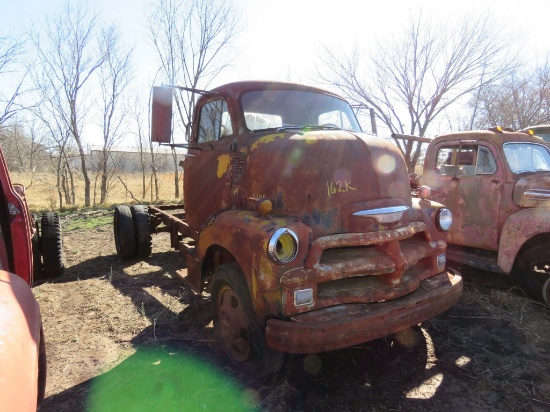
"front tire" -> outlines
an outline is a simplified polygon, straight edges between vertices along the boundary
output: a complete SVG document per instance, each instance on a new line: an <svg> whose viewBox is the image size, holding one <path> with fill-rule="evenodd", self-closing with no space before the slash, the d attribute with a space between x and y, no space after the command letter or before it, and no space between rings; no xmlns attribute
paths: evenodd
<svg viewBox="0 0 550 412"><path fill-rule="evenodd" d="M531 297L539 301L544 301L543 292L543 288L545 284L550 278L550 249L548 243L543 242L532 247L521 253L516 262L512 272L512 276L515 282Z"/></svg>
<svg viewBox="0 0 550 412"><path fill-rule="evenodd" d="M124 259L128 259L134 257L136 253L136 239L134 225L130 207L123 205L115 206L114 215L114 220L113 224L114 228L114 234L116 250L118 256Z"/></svg>
<svg viewBox="0 0 550 412"><path fill-rule="evenodd" d="M545 284L543 287L543 297L546 304L550 307L550 276L545 283Z"/></svg>
<svg viewBox="0 0 550 412"><path fill-rule="evenodd" d="M237 368L247 373L254 374L260 377L280 371L284 361L284 353L278 352L268 348L265 341L264 331L257 318L252 303L249 290L243 274L239 267L234 264L225 264L219 266L214 273L211 290L214 330L215 336L222 346L223 350Z"/></svg>
<svg viewBox="0 0 550 412"><path fill-rule="evenodd" d="M60 276L64 275L64 267L62 249L62 240L60 220L58 214L53 212L47 212L42 215L41 220L40 249L42 257L42 274L47 277Z"/></svg>

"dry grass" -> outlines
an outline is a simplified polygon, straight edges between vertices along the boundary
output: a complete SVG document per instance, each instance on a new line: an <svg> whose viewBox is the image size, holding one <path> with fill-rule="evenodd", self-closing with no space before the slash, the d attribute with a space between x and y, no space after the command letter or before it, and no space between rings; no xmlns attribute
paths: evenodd
<svg viewBox="0 0 550 412"><path fill-rule="evenodd" d="M48 173L11 173L12 182L23 184L26 188L26 195L29 208L34 211L53 210L59 210L59 200L56 185L56 178L54 174ZM150 180L147 180L145 195L142 200L142 176L138 173L130 173L119 176L124 184L117 178L108 194L107 205L119 204L135 202L134 197L143 202L155 202L154 198L152 198ZM174 190L174 175L170 173L159 174L159 197L162 201L167 202L175 201ZM75 182L77 197L76 205L69 205L70 207L75 206L80 207L84 206L84 179L80 176L75 176L76 180ZM92 183L91 195L94 199L94 183L97 176L90 176ZM97 188L95 195L96 202L99 202L99 188ZM180 186L182 181L180 173ZM63 206L68 207L65 203Z"/></svg>
<svg viewBox="0 0 550 412"><path fill-rule="evenodd" d="M516 287L506 290L499 290L467 284L460 304L449 317L460 326L447 331L448 340L440 346L440 350L466 352L471 362L462 369L480 392L499 393L506 406L512 410L547 410L550 406L550 395L549 370L550 358L547 347L550 336L550 329L548 325L550 314L545 305L526 298L522 291ZM440 327L441 318L435 318L431 322Z"/></svg>

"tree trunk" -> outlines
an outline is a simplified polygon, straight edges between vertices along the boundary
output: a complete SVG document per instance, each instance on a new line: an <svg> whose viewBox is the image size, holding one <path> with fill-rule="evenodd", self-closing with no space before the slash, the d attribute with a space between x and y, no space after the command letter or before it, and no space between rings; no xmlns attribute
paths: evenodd
<svg viewBox="0 0 550 412"><path fill-rule="evenodd" d="M174 174L175 194L175 199L179 198L180 194L179 189L179 167L178 163L177 154L174 148L172 148L172 153L174 164Z"/></svg>

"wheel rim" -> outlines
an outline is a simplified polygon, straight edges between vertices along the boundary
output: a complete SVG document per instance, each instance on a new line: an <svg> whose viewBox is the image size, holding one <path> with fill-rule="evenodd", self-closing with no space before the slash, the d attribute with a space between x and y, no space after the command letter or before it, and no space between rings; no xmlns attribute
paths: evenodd
<svg viewBox="0 0 550 412"><path fill-rule="evenodd" d="M530 266L527 275L537 290L541 291L545 283L550 277L550 262L546 259L541 259L543 260L533 262Z"/></svg>
<svg viewBox="0 0 550 412"><path fill-rule="evenodd" d="M232 357L238 361L243 361L248 358L250 351L250 336L246 314L239 299L233 290L228 286L224 286L220 291L218 295L218 329L220 337L225 347L229 352Z"/></svg>

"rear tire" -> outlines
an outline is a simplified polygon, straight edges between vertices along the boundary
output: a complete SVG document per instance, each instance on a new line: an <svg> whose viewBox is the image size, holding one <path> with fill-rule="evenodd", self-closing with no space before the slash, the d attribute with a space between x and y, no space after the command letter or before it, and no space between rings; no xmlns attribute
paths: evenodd
<svg viewBox="0 0 550 412"><path fill-rule="evenodd" d="M134 205L130 208L132 214L136 238L136 256L140 258L146 258L150 256L152 251L152 231L150 223L150 219L147 206L139 205Z"/></svg>
<svg viewBox="0 0 550 412"><path fill-rule="evenodd" d="M134 225L131 211L129 207L124 205L115 206L114 215L114 234L116 250L118 256L124 259L128 259L134 257L136 253L136 239Z"/></svg>
<svg viewBox="0 0 550 412"><path fill-rule="evenodd" d="M257 318L252 303L249 290L243 274L239 267L234 264L225 264L219 266L214 272L211 291L214 329L215 338L221 343L223 350L237 368L243 371L260 377L277 372L281 369L284 361L284 353L269 349L266 344L264 331Z"/></svg>
<svg viewBox="0 0 550 412"><path fill-rule="evenodd" d="M512 272L512 276L515 282L531 297L539 301L544 301L543 292L543 288L550 277L550 248L547 242L542 242L522 252L515 263L514 268Z"/></svg>
<svg viewBox="0 0 550 412"><path fill-rule="evenodd" d="M33 275L36 277L41 276L42 272L42 258L40 246L40 220L38 215L33 214L32 216L33 224L35 232L31 240L32 251L33 257Z"/></svg>
<svg viewBox="0 0 550 412"><path fill-rule="evenodd" d="M64 267L62 249L62 240L60 220L58 214L53 212L47 212L42 215L41 222L40 249L42 257L42 274L47 277L60 276L64 275Z"/></svg>

